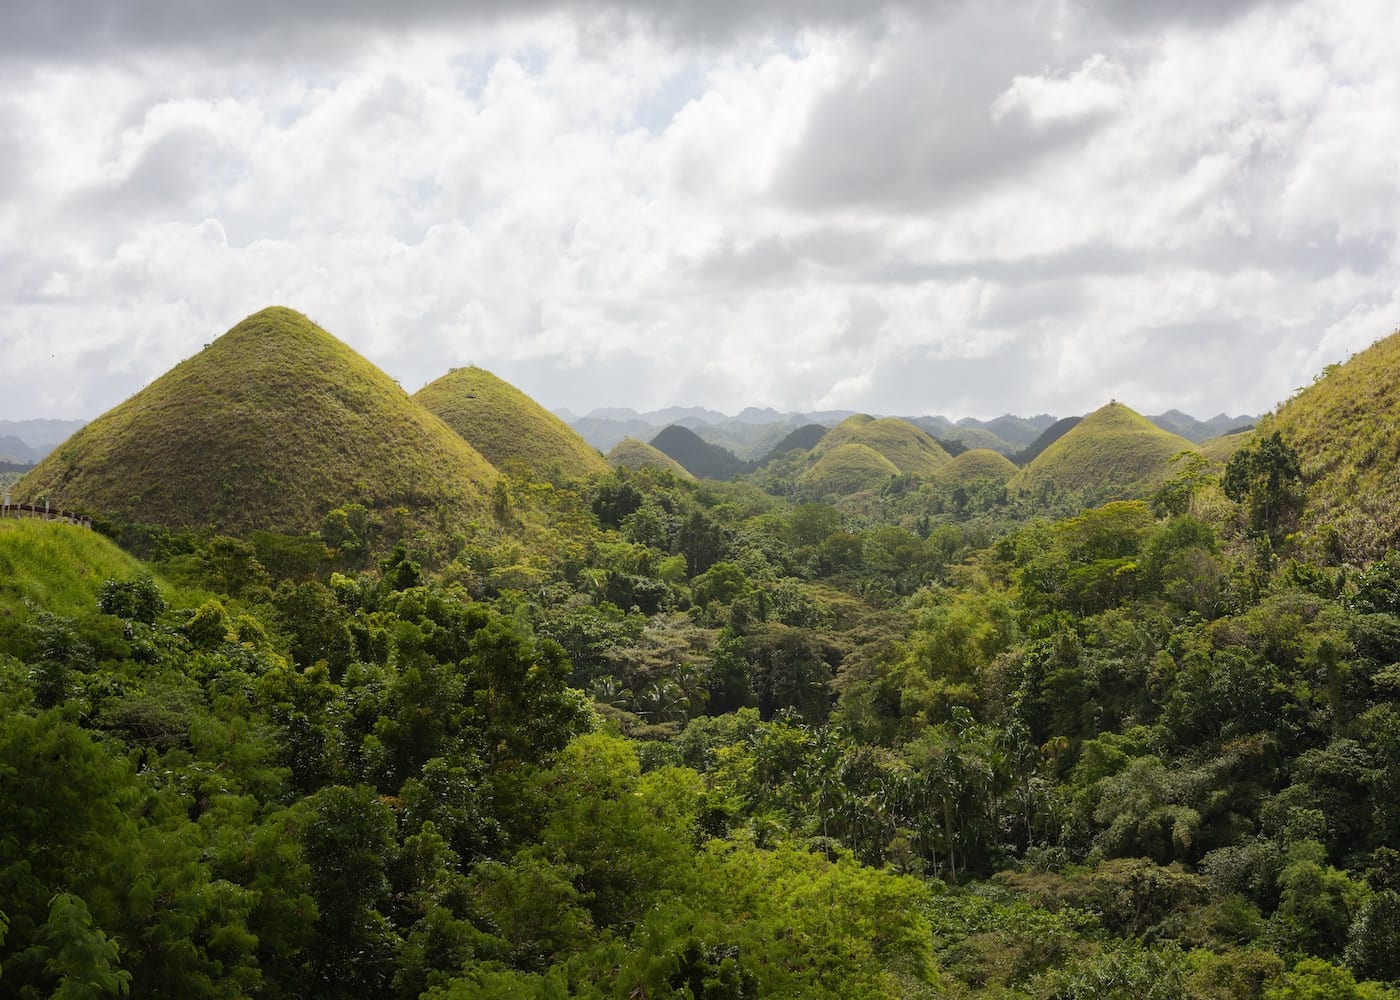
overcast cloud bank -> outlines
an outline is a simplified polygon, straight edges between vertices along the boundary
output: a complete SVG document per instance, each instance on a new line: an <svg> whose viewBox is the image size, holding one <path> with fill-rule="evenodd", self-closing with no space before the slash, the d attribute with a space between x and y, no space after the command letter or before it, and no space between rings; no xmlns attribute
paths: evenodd
<svg viewBox="0 0 1400 1000"><path fill-rule="evenodd" d="M483 365L553 407L701 405L976 415L1087 412L1114 396L1143 411L1263 412L1319 371L1400 326L1400 9L1379 0L1282 3L1074 3L767 3L459 4L421 0L403 5L320 3L164 4L148 0L9 5L0 29L0 417L96 416L262 305L298 307L414 390L455 364Z"/></svg>

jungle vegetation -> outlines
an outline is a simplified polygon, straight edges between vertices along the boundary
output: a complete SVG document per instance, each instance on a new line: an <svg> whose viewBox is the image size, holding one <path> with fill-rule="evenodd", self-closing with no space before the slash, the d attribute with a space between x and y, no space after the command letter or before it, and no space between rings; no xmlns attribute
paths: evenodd
<svg viewBox="0 0 1400 1000"><path fill-rule="evenodd" d="M426 516L397 494L323 498L314 526L211 527L198 516L143 525L109 512L99 533L40 521L0 521L0 993L9 996L535 998L972 997L1023 999L1400 997L1400 566L1392 528L1327 485L1366 482L1291 433L1283 411L1220 462L1190 449L1133 461L1108 503L1093 482L1016 494L995 455L962 462L960 475L906 473L865 439L831 446L872 450L893 468L851 493L814 495L803 448L735 481L696 480L650 464L573 476L558 463L516 463L494 473L470 519ZM1112 451L1142 428L1119 416ZM933 454L902 427L890 439Z"/></svg>

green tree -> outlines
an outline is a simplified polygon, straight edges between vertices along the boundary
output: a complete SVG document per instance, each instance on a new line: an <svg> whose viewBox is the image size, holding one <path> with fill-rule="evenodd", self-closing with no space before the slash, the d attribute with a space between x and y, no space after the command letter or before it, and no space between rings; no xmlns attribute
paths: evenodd
<svg viewBox="0 0 1400 1000"><path fill-rule="evenodd" d="M1266 534L1276 541L1282 536L1300 513L1303 500L1301 465L1297 454L1277 430L1253 445L1241 448L1231 458L1226 467L1222 484L1227 497L1246 506L1252 530Z"/></svg>

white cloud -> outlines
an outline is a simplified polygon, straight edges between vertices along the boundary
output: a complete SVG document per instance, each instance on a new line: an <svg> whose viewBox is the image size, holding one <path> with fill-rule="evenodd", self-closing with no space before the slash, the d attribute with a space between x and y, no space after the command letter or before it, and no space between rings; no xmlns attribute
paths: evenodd
<svg viewBox="0 0 1400 1000"><path fill-rule="evenodd" d="M1073 72L1064 76L1016 76L1008 89L998 96L991 106L991 114L994 122L1016 113L1024 114L1037 127L1112 113L1123 109L1129 99L1130 81L1123 65L1100 54L1094 54Z"/></svg>
<svg viewBox="0 0 1400 1000"><path fill-rule="evenodd" d="M1390 4L1309 0L1216 16L1198 4L1174 19L1101 18L1093 5L952 2L860 17L834 0L806 26L780 4L765 19L677 6L661 31L639 6L617 18L540 4L516 18L459 21L425 0L397 30L385 31L365 11L338 24L336 43L303 58L289 45L254 60L238 45L195 52L183 40L85 62L35 51L0 67L0 181L0 417L96 415L261 305L299 307L413 388L466 361L527 377L548 406L707 404L721 408L849 406L887 412L1084 412L1113 395L1143 409L1245 410L1270 406L1327 362L1396 327L1400 263L1400 73L1387 46L1400 29Z"/></svg>

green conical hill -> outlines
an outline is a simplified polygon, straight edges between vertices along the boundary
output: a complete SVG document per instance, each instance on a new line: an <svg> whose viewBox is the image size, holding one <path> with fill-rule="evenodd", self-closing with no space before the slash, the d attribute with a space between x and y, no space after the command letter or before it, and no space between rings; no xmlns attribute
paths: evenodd
<svg viewBox="0 0 1400 1000"><path fill-rule="evenodd" d="M1006 456L990 449L973 449L955 457L934 475L933 482L940 485L957 486L979 481L994 481L1005 485L1019 470Z"/></svg>
<svg viewBox="0 0 1400 1000"><path fill-rule="evenodd" d="M514 386L478 367L456 368L417 392L412 398L440 418L499 469L518 462L536 473L545 473L556 467L566 477L579 479L609 471L605 459L565 423Z"/></svg>
<svg viewBox="0 0 1400 1000"><path fill-rule="evenodd" d="M282 307L256 312L125 402L78 430L16 486L17 501L46 497L57 507L87 511L110 518L154 525L210 527L236 535L257 528L298 533L317 529L328 509L351 501L378 509L403 507L413 512L437 512L449 522L462 523L483 508L485 495L498 473L483 457L441 421L418 405L390 377L301 314Z"/></svg>
<svg viewBox="0 0 1400 1000"><path fill-rule="evenodd" d="M1191 442L1161 429L1125 405L1113 401L1082 419L1017 473L1008 484L1009 490L1035 498L1048 495L1078 494L1088 503L1145 496L1154 490L1171 472L1170 460L1183 450L1197 450Z"/></svg>
<svg viewBox="0 0 1400 1000"><path fill-rule="evenodd" d="M633 438L629 437L622 440L608 452L606 459L612 466L636 469L651 467L666 470L683 479L694 479L691 473L669 456L648 444Z"/></svg>
<svg viewBox="0 0 1400 1000"><path fill-rule="evenodd" d="M1313 384L1281 406L1275 414L1260 421L1256 433L1262 436L1277 431L1297 451L1308 491L1302 526L1307 533L1328 525L1339 533L1347 557L1362 562L1400 543L1400 335L1399 331L1350 358L1346 363L1329 367Z"/></svg>
<svg viewBox="0 0 1400 1000"><path fill-rule="evenodd" d="M843 496L881 487L901 471L897 466L874 448L862 443L845 443L822 450L815 463L799 476L798 485L815 496L839 495Z"/></svg>
<svg viewBox="0 0 1400 1000"><path fill-rule="evenodd" d="M828 452L849 444L860 444L873 450L895 466L897 472L925 478L930 477L950 460L949 455L929 434L906 421L895 418L874 419L866 415L858 415L846 419L826 433L811 452L818 459Z"/></svg>

